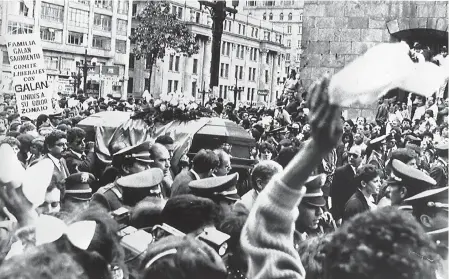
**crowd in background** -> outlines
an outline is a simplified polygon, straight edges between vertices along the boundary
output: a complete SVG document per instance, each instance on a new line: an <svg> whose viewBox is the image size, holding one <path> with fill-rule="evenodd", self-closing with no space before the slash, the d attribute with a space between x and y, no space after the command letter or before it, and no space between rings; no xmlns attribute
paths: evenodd
<svg viewBox="0 0 449 279"><path fill-rule="evenodd" d="M205 107L239 125L255 139L256 145L250 150L251 168L247 183L242 184L232 164L231 145L226 143L211 150L202 148L192 159L182 155L176 173L172 167L175 142L168 134L134 146L125 146L113 154L111 164L104 166L98 162L94 142L86 142L86 131L75 126L83 119L98 112L115 110L137 112L155 103L154 99L124 100L78 96L59 96L55 101L55 113L32 120L17 114L14 96L4 95L0 107L0 156L15 155L0 158L16 168L16 176L0 169L2 220L0 224L0 278L271 278L441 278L447 276L448 230L448 149L449 145L447 83L429 99L409 93L403 98L388 95L380 100L372 118L358 117L351 119L343 117L340 106L330 104L327 90L330 78L322 77L306 91L298 83L293 72L281 97L271 106L247 106L217 99L207 101ZM121 242L127 226L153 233L151 244L136 255L129 255ZM44 161L52 163L50 185L44 185L45 201L37 203L29 193L30 180L38 186L46 175ZM415 45L417 62L428 54L424 47ZM120 218L125 207L127 214L126 227ZM424 59L440 61L438 55ZM227 245L221 247L223 234ZM146 243L136 235L136 241Z"/></svg>

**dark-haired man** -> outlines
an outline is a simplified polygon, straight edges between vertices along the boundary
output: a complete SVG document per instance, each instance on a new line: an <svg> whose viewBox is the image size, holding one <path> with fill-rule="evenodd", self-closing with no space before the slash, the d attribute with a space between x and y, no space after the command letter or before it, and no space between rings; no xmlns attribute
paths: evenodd
<svg viewBox="0 0 449 279"><path fill-rule="evenodd" d="M90 142L88 146L88 152L89 153L85 154L86 147L85 138L86 132L79 127L75 127L67 131L68 151L64 153L64 157L66 161L70 174L79 172L83 172L94 173L95 171L94 166L95 162L94 143Z"/></svg>
<svg viewBox="0 0 449 279"><path fill-rule="evenodd" d="M194 157L192 163L192 169L187 172L182 172L177 175L174 180L171 189L171 197L179 195L192 193L191 192L188 185L190 181L206 178L212 176L213 170L219 166L219 158L212 150L208 150L202 149Z"/></svg>
<svg viewBox="0 0 449 279"><path fill-rule="evenodd" d="M63 158L63 154L67 148L67 141L66 134L63 132L58 130L54 130L45 138L44 145L47 154L42 157L45 158L49 158L54 164L53 183L57 183L61 182L65 179L70 175L65 159Z"/></svg>

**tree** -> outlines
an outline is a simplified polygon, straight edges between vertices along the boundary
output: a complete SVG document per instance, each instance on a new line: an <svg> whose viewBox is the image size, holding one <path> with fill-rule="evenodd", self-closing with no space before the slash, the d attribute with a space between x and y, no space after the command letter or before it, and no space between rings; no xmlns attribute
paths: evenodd
<svg viewBox="0 0 449 279"><path fill-rule="evenodd" d="M183 21L177 19L176 15L170 12L170 6L168 2L164 1L148 1L144 9L137 17L139 23L134 34L130 36L131 42L135 44L133 51L137 59L143 58L147 58L147 66L150 72L149 78L151 82L153 66L159 59L163 59L168 49L189 56L198 52L199 48L194 36Z"/></svg>

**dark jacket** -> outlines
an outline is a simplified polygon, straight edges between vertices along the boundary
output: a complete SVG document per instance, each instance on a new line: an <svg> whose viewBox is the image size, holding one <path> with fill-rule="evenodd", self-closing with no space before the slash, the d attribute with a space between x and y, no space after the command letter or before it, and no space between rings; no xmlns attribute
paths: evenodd
<svg viewBox="0 0 449 279"><path fill-rule="evenodd" d="M345 205L342 220L343 218L343 222L347 221L349 219L353 216L357 214L361 213L370 209L370 208L362 192L358 189L356 191L350 198Z"/></svg>
<svg viewBox="0 0 449 279"><path fill-rule="evenodd" d="M172 184L171 189L171 197L172 197L185 194L189 194L192 192L191 191L188 185L191 181L196 180L196 178L194 174L190 171L183 171L176 176Z"/></svg>
<svg viewBox="0 0 449 279"><path fill-rule="evenodd" d="M442 188L448 186L448 164L440 158L438 158L431 168L429 174L437 183L435 187L438 188Z"/></svg>
<svg viewBox="0 0 449 279"><path fill-rule="evenodd" d="M123 199L123 190L118 186L114 182L109 184L100 188L92 197L90 204L93 205L99 205L106 209L108 212L116 210L124 206Z"/></svg>
<svg viewBox="0 0 449 279"><path fill-rule="evenodd" d="M343 214L345 205L351 196L357 190L358 186L355 179L355 174L352 168L349 164L348 164L336 169L332 183L330 189L330 195L332 202L332 207L330 210L335 220L337 220L341 218Z"/></svg>
<svg viewBox="0 0 449 279"><path fill-rule="evenodd" d="M61 170L55 163L53 173L52 182L57 183L55 182L60 182L62 181L70 175L66 162L64 158L61 158L59 161L61 166ZM42 159L46 159L47 158L51 160L51 158L47 155L49 154L45 154L42 158Z"/></svg>
<svg viewBox="0 0 449 279"><path fill-rule="evenodd" d="M83 160L76 154L71 151L73 150L69 150L63 155L66 161L70 174L73 174L79 172L85 172L94 173L95 159L95 152L91 152L87 153L86 158Z"/></svg>

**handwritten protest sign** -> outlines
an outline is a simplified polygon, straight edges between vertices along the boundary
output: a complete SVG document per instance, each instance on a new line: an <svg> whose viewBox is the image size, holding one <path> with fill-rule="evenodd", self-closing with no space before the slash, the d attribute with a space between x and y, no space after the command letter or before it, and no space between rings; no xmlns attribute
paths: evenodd
<svg viewBox="0 0 449 279"><path fill-rule="evenodd" d="M53 112L51 97L52 93L45 69L45 66L40 38L38 33L31 34L11 35L7 37L7 43L8 55L12 71L13 90L16 95L17 105L19 114L34 119L41 114L48 114Z"/></svg>

